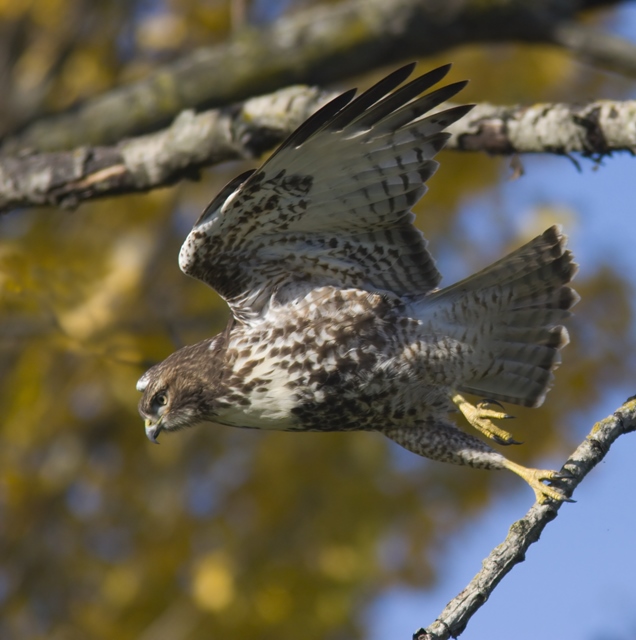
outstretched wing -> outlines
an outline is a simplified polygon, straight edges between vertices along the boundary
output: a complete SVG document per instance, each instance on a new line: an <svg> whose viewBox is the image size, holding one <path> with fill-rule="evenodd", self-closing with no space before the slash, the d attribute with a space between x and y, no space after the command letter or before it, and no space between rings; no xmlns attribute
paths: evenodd
<svg viewBox="0 0 636 640"><path fill-rule="evenodd" d="M426 191L425 183L439 165L432 159L450 136L443 129L466 114L471 106L459 106L423 117L429 111L454 95L467 83L460 82L420 95L447 75L450 65L438 68L393 91L413 72L413 63L394 72L354 100L355 89L340 95L313 115L290 136L259 170L244 174L228 184L203 212L180 250L180 266L184 272L207 283L228 301L236 318L244 320L258 316L274 295L280 298L302 289L329 285L408 295L424 294L437 286L440 277L421 232L414 227L411 207Z"/></svg>

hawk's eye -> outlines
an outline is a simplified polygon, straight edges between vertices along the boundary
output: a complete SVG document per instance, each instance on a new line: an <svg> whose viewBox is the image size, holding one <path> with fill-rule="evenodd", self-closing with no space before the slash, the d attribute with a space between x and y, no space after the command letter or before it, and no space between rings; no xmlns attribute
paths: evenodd
<svg viewBox="0 0 636 640"><path fill-rule="evenodd" d="M167 394L164 392L158 392L153 398L153 399L152 403L157 407L163 407L167 405L168 401Z"/></svg>

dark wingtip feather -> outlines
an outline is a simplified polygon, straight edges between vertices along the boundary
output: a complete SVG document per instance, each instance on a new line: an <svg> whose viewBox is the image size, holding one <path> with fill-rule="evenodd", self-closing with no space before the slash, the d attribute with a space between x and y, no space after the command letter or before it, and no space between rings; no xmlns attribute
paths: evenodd
<svg viewBox="0 0 636 640"><path fill-rule="evenodd" d="M445 77L451 65L446 65L416 78L377 102L373 107L360 114L352 123L359 129L371 128L390 114L396 112L418 96L429 89ZM421 97L422 105L421 110L422 114L453 96L465 86L466 82L462 81L448 85Z"/></svg>
<svg viewBox="0 0 636 640"><path fill-rule="evenodd" d="M287 148L300 145L321 129L341 130L353 122L364 121L364 126L370 126L442 80L449 72L451 64L443 65L420 76L395 91L394 90L412 74L416 63L410 63L401 67L382 79L354 100L355 89L345 92L325 105L303 123L283 142L274 155ZM468 81L460 81L449 85L429 94L432 98L430 108L452 97L466 85Z"/></svg>
<svg viewBox="0 0 636 640"><path fill-rule="evenodd" d="M293 132L281 145L276 152L277 153L284 149L294 146L299 146L304 142L312 135L327 123L347 105L352 100L358 90L354 88L343 93L329 102L312 115Z"/></svg>
<svg viewBox="0 0 636 640"><path fill-rule="evenodd" d="M425 85L421 90L425 90L433 86L446 77L452 67L452 64L448 63L432 70L413 80L413 82L418 82Z"/></svg>
<svg viewBox="0 0 636 640"><path fill-rule="evenodd" d="M475 104L468 104L449 108L435 114L439 121L445 128L462 118L474 108Z"/></svg>
<svg viewBox="0 0 636 640"><path fill-rule="evenodd" d="M406 64L392 72L373 86L377 86L388 81L390 85L391 84L395 87L397 86L407 79L412 73L415 68L416 64L415 62L411 62Z"/></svg>
<svg viewBox="0 0 636 640"><path fill-rule="evenodd" d="M469 82L468 80L462 80L444 86L434 92L431 93L430 96L439 96L439 103L444 102L448 100L454 96L466 87Z"/></svg>
<svg viewBox="0 0 636 640"><path fill-rule="evenodd" d="M415 67L415 63L410 63L393 72L379 81L359 96L329 122L327 123L329 130L335 131L340 130L347 126L352 121L374 104L383 98L408 78Z"/></svg>

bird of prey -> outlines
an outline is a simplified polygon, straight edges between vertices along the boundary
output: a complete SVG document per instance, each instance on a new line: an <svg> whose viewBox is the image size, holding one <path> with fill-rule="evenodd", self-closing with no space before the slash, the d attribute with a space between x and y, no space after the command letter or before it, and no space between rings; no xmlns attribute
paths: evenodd
<svg viewBox="0 0 636 640"><path fill-rule="evenodd" d="M563 323L579 296L567 285L577 270L559 227L554 226L498 262L448 288L437 288L441 278L421 232L415 228L411 208L427 190L425 183L439 165L433 159L451 135L443 130L469 112L471 104L433 111L467 84L459 81L426 93L447 74L450 64L404 83L415 67L410 65L393 72L354 100L355 89L336 97L301 125L258 170L244 173L229 183L203 212L182 246L178 263L185 273L213 287L228 303L233 315L224 333L181 349L147 371L136 386L143 394L139 406L149 439L156 443L158 434L206 422L239 427L296 431L378 431L414 453L436 460L488 469L509 469L527 481L540 501L568 499L555 483L564 477L557 472L526 468L507 459L481 439L457 427L448 415L458 409L475 429L500 444L514 444L513 437L492 421L510 417L501 410L501 402L531 407L542 405L559 361L559 351L570 340ZM463 394L474 394L486 400L472 405Z"/></svg>

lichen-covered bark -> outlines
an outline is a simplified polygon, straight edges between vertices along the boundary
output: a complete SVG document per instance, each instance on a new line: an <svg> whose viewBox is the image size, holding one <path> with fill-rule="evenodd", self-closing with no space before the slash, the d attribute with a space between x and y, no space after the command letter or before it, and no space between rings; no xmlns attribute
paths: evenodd
<svg viewBox="0 0 636 640"><path fill-rule="evenodd" d="M347 0L336 4L319 5L282 18L268 27L246 28L221 45L201 49L157 70L140 81L116 88L83 104L69 112L39 120L20 133L6 138L2 143L3 154L31 148L43 151L70 149L78 146L114 144L123 138L154 130L165 125L184 109L220 106L299 82L323 85L373 68L440 52L462 43L503 41L552 42L565 46L581 42L573 34L561 34L556 28L560 23L568 23L584 9L615 3L619 0L545 0L497 2L461 0ZM572 48L579 55L602 59L603 55L577 45Z"/></svg>
<svg viewBox="0 0 636 640"><path fill-rule="evenodd" d="M156 133L126 140L112 147L81 147L73 151L0 157L0 213L18 207L47 204L72 207L85 200L153 189L196 176L199 168L234 159L255 158L281 141L311 114L336 94L298 86L246 101L242 105L197 114L190 110L182 112L170 127ZM615 151L636 151L636 101L598 101L582 106L559 104L538 104L527 107L480 104L464 118L448 129L453 134L447 147L463 151L478 151L500 155L531 153L579 154L596 160Z"/></svg>
<svg viewBox="0 0 636 640"><path fill-rule="evenodd" d="M183 178L195 177L200 167L234 159L256 158L281 140L333 95L304 87L292 87L267 96L251 99L239 106L196 114L190 110L182 112L170 127L157 133L126 140L112 147L81 147L73 151L0 157L0 212L19 207L47 204L71 208L83 201L99 197L144 191L171 184Z"/></svg>
<svg viewBox="0 0 636 640"><path fill-rule="evenodd" d="M486 104L477 105L469 115L448 129L454 134L448 146L455 149L470 151L485 151L492 154L534 153L581 154L586 157L598 158L616 151L628 151L633 153L636 148L636 101L596 101L586 105L552 104L537 104L530 106L498 106Z"/></svg>
<svg viewBox="0 0 636 640"><path fill-rule="evenodd" d="M537 541L546 525L555 518L563 503L540 504L536 503L523 518L512 525L506 538L483 562L482 568L465 589L447 605L445 609L430 626L415 633L413 640L444 640L457 637L465 628L473 614L482 606L505 575L517 564L523 561L530 545ZM592 469L603 460L611 445L622 435L636 430L636 400L631 398L612 415L597 423L561 469L573 477L566 482L570 494Z"/></svg>

